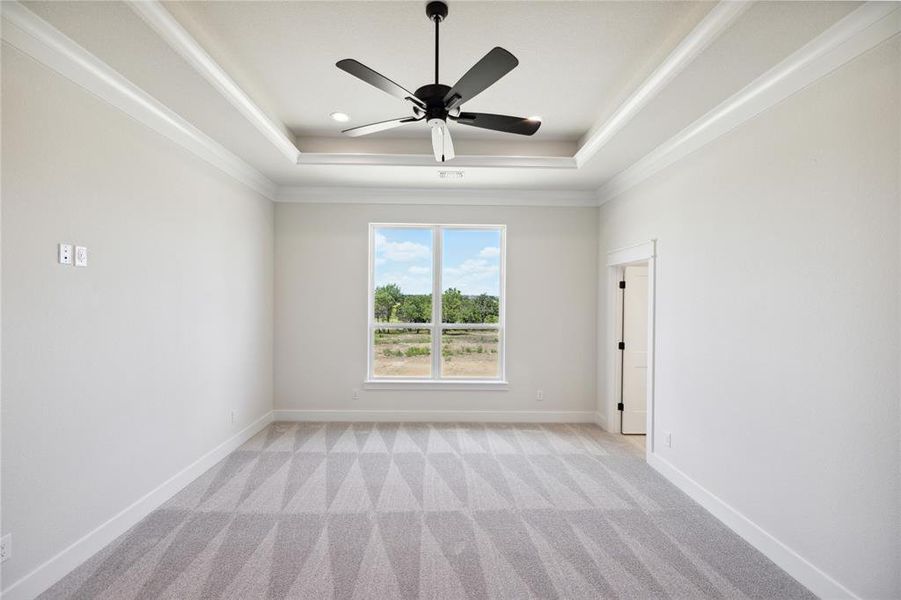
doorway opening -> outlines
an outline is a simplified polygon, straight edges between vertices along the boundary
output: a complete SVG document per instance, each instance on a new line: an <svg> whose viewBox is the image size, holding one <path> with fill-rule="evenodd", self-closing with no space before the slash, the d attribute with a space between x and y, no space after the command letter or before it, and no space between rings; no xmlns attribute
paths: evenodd
<svg viewBox="0 0 901 600"><path fill-rule="evenodd" d="M620 296L619 329L618 350L619 354L619 394L617 406L619 414L619 433L623 435L638 435L643 436L647 434L647 393L648 303L648 266L646 262L622 267L622 277L618 285Z"/></svg>
<svg viewBox="0 0 901 600"><path fill-rule="evenodd" d="M607 400L606 420L608 431L626 436L638 445L643 445L647 456L653 452L654 440L654 325L656 240L609 252L607 263L608 277L607 314L608 332L605 342L607 346Z"/></svg>

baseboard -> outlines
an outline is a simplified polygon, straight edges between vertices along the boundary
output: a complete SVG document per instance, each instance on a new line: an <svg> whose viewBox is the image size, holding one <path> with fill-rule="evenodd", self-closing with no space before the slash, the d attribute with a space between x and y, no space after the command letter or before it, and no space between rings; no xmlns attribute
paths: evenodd
<svg viewBox="0 0 901 600"><path fill-rule="evenodd" d="M4 600L31 600L40 594L133 526L203 473L272 422L272 412L270 411L210 451L123 510L11 585L0 594Z"/></svg>
<svg viewBox="0 0 901 600"><path fill-rule="evenodd" d="M588 411L492 411L470 410L449 411L433 410L277 410L273 411L273 421L311 421L315 422L330 421L353 422L496 422L519 423L594 423L595 413Z"/></svg>
<svg viewBox="0 0 901 600"><path fill-rule="evenodd" d="M602 412L598 411L593 414L593 422L605 431L609 432L608 423L606 417Z"/></svg>
<svg viewBox="0 0 901 600"><path fill-rule="evenodd" d="M819 597L828 599L835 598L844 598L859 599L855 594L734 508L657 454L648 453L648 462L651 466L777 565Z"/></svg>

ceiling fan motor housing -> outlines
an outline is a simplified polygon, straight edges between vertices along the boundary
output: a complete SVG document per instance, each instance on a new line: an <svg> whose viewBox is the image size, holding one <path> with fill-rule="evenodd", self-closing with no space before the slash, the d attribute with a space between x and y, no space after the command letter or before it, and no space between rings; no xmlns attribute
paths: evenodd
<svg viewBox="0 0 901 600"><path fill-rule="evenodd" d="M450 90L449 86L441 84L428 84L417 89L413 95L425 103L425 116L427 120L436 119L447 120L448 112L445 106L444 99L446 95Z"/></svg>

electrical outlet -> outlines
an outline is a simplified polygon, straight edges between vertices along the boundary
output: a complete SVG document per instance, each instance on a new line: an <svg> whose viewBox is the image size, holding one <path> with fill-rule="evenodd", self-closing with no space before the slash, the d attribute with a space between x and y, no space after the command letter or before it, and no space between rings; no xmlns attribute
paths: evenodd
<svg viewBox="0 0 901 600"><path fill-rule="evenodd" d="M69 265L73 264L73 248L72 244L60 243L58 246L58 262L61 264L65 264Z"/></svg>
<svg viewBox="0 0 901 600"><path fill-rule="evenodd" d="M0 538L0 562L4 562L11 557L11 542L11 534L8 534Z"/></svg>
<svg viewBox="0 0 901 600"><path fill-rule="evenodd" d="M536 401L543 401L544 399L544 394L543 390L537 390L536 395Z"/></svg>
<svg viewBox="0 0 901 600"><path fill-rule="evenodd" d="M672 447L672 435L670 432L666 432L665 435L665 446L668 447Z"/></svg>
<svg viewBox="0 0 901 600"><path fill-rule="evenodd" d="M360 398L360 390L358 389L352 389L352 400L359 400Z"/></svg>
<svg viewBox="0 0 901 600"><path fill-rule="evenodd" d="M236 420L236 414L234 410L232 410L230 414L230 416L231 424L234 425Z"/></svg>
<svg viewBox="0 0 901 600"><path fill-rule="evenodd" d="M88 263L88 249L83 246L75 246L74 263L76 267L86 267Z"/></svg>

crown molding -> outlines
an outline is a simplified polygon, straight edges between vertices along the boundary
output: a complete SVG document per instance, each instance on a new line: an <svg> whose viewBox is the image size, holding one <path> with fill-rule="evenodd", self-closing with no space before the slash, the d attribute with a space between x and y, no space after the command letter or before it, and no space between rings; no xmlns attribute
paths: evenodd
<svg viewBox="0 0 901 600"><path fill-rule="evenodd" d="M459 156L449 163L437 163L432 155L386 154L302 153L298 162L301 165L350 165L373 166L412 166L456 168L473 167L557 169L577 169L574 157L522 156Z"/></svg>
<svg viewBox="0 0 901 600"><path fill-rule="evenodd" d="M158 35L184 59L293 163L303 165L429 166L436 165L432 155L337 153L323 153L301 152L287 127L268 116L178 22L159 0L128 0L128 4ZM468 167L578 169L588 161L654 97L742 14L751 3L742 1L721 0L629 97L606 122L596 124L573 156L558 157L488 156L457 156L453 166Z"/></svg>
<svg viewBox="0 0 901 600"><path fill-rule="evenodd" d="M621 130L662 90L702 52L738 19L750 7L751 2L729 1L721 1L709 11L701 21L669 54L664 60L615 111L606 121L593 128L573 157L578 168L582 166L595 155Z"/></svg>
<svg viewBox="0 0 901 600"><path fill-rule="evenodd" d="M294 164L317 165L436 166L433 155L402 155L379 153L325 153L301 152L292 133L285 125L268 116L206 51L196 39L178 22L159 0L127 0L128 4L164 41L202 76L285 156ZM513 167L567 169L577 168L575 157L483 156L461 156L453 162L456 167Z"/></svg>
<svg viewBox="0 0 901 600"><path fill-rule="evenodd" d="M606 202L771 107L820 78L901 31L901 8L897 2L867 2L712 110L605 183L597 192L572 191L504 190L457 188L452 189L279 187L268 178L18 2L11 0L2 3L2 41L44 64L269 199L281 202L345 202L395 204L442 204L538 206L596 206ZM594 135L574 156L478 156L460 157L451 164L455 167L578 169L580 152L584 162L616 132L743 11L746 3L721 2ZM336 165L437 166L430 155L298 153L298 165ZM135 9L141 15L157 15L166 9L154 2L151 9ZM257 123L274 137L278 123ZM222 69L220 82L232 82ZM206 66L214 70L220 68L211 59ZM197 44L197 57L208 56ZM291 153L281 140L286 156ZM261 112L253 118L268 118ZM188 49L191 42L182 40Z"/></svg>
<svg viewBox="0 0 901 600"><path fill-rule="evenodd" d="M127 4L177 53L186 61L203 77L254 126L289 160L296 165L300 152L288 128L270 117L253 101L172 15L158 0L128 0Z"/></svg>
<svg viewBox="0 0 901 600"><path fill-rule="evenodd" d="M278 187L261 173L124 77L105 63L18 2L11 0L2 2L2 40L94 94L267 198L274 199Z"/></svg>
<svg viewBox="0 0 901 600"><path fill-rule="evenodd" d="M513 206L592 207L598 206L595 191L563 190L524 190L461 188L451 189L413 188L314 187L281 187L275 202L286 203L319 204L385 204L418 205Z"/></svg>
<svg viewBox="0 0 901 600"><path fill-rule="evenodd" d="M285 156L294 164L305 165L422 166L437 166L432 154L338 153L301 152L294 137L286 126L267 115L238 85L201 45L172 15L159 0L127 0L128 5L178 54L202 76ZM570 169L578 168L575 158L570 156L549 157L535 156L460 156L452 162L455 167L492 167Z"/></svg>
<svg viewBox="0 0 901 600"><path fill-rule="evenodd" d="M652 73L617 109L607 121L595 125L573 156L559 157L487 156L458 156L453 162L454 167L503 167L569 169L579 169L596 154L618 132L705 49L736 21L752 3L746 1L720 0L693 30L689 33ZM301 153L297 164L335 165L398 166L436 166L432 155L352 154L330 153Z"/></svg>
<svg viewBox="0 0 901 600"><path fill-rule="evenodd" d="M729 132L884 41L901 32L901 8L896 2L867 2L835 24L722 103L611 179L598 190L599 204L604 204L677 161Z"/></svg>

